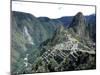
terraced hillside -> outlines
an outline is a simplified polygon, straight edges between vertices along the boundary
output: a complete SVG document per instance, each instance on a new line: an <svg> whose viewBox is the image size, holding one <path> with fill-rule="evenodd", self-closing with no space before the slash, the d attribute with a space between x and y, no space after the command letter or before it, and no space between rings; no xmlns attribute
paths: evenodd
<svg viewBox="0 0 100 75"><path fill-rule="evenodd" d="M48 45L43 46L41 52L42 50L43 54L41 54L41 56L37 59L35 64L33 64L33 72L51 72L62 71L77 70L92 69L93 69L97 66L94 65L96 64L95 59L95 54L96 54L95 50L95 46L91 41L91 47L88 46L82 43L73 37L68 31L63 29L64 30L60 30L59 35L58 32L55 39L54 37L52 41L52 39L46 44ZM54 44L55 43L57 44ZM46 52L43 52L44 51Z"/></svg>

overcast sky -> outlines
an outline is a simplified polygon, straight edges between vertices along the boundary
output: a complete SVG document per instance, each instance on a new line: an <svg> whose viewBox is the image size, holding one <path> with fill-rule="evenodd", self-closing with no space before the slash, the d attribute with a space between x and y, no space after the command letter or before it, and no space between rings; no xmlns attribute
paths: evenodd
<svg viewBox="0 0 100 75"><path fill-rule="evenodd" d="M72 5L57 4L53 4L39 3L35 3L31 2L33 3L29 2L19 2L13 1L12 4L12 10L15 11L20 11L30 13L37 17L44 16L51 18L59 18L63 16L74 16L76 13L81 12L85 15L88 15L96 13L95 12L95 7L91 6L86 6Z"/></svg>

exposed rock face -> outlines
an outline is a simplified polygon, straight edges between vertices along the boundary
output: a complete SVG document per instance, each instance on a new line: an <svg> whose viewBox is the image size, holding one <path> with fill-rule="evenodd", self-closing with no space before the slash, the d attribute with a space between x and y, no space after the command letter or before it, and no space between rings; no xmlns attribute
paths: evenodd
<svg viewBox="0 0 100 75"><path fill-rule="evenodd" d="M72 28L74 33L80 37L80 38L87 37L85 38L89 37L89 32L87 28L88 28L88 24L86 20L85 16L82 16L84 15L80 12L78 13L77 13L75 17L73 19L70 25L70 28Z"/></svg>

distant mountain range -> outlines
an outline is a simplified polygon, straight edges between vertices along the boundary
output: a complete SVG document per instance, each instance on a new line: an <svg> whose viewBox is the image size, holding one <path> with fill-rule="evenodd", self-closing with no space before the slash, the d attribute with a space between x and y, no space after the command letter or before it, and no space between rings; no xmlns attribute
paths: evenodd
<svg viewBox="0 0 100 75"><path fill-rule="evenodd" d="M59 18L55 19L51 19L47 17L35 17L35 16L28 13L13 11L12 14L12 29L11 36L12 38L11 43L12 41L11 48L12 49L11 52L12 52L11 59L11 72L14 74L24 74L28 73L45 72L50 72L65 71L76 70L95 69L96 67L96 44L96 15L94 14L88 16L84 16L83 13L79 12L74 16L66 16Z"/></svg>
<svg viewBox="0 0 100 75"><path fill-rule="evenodd" d="M60 18L54 19L52 19L56 21L57 20L61 21L62 22L64 26L66 26L70 24L74 16L65 16ZM90 14L92 15L85 16L85 17L89 23L94 22L92 23L96 23L96 14ZM43 20L44 18L44 21L47 21L51 19L47 17L39 17L39 19Z"/></svg>

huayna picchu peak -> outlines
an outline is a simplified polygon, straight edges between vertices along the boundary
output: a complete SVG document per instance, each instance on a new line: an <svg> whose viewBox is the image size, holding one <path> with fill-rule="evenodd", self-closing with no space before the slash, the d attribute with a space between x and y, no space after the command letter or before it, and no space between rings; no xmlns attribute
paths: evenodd
<svg viewBox="0 0 100 75"><path fill-rule="evenodd" d="M84 15L80 12L76 14L73 19L70 25L70 28L72 28L74 33L76 33L76 35L79 35L81 37L88 37L89 33L88 35L89 31L87 30L88 24Z"/></svg>

